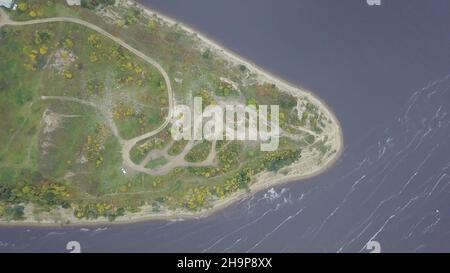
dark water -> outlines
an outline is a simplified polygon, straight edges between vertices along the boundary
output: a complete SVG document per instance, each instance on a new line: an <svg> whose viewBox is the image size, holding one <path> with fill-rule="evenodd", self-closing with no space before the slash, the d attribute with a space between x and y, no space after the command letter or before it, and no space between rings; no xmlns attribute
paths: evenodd
<svg viewBox="0 0 450 273"><path fill-rule="evenodd" d="M413 252L450 251L450 103L450 2L446 0L382 0L382 7L369 7L364 0L315 0L301 1L297 0L269 1L265 0L227 1L192 0L143 0L146 4L188 24L275 74L313 90L333 108L342 124L345 136L345 150L339 162L324 175L305 181L281 186L269 191L258 193L206 219L178 222L148 222L139 224L93 228L0 228L0 252L64 251L67 241L78 240L85 252L112 251L175 252L185 251L236 252L306 252L367 252L365 246L368 241L377 240L383 252Z"/></svg>

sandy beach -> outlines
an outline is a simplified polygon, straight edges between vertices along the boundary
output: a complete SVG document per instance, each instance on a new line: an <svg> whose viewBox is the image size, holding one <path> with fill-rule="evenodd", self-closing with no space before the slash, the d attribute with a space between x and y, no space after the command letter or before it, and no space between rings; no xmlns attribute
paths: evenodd
<svg viewBox="0 0 450 273"><path fill-rule="evenodd" d="M241 190L223 199L214 202L212 208L198 212L176 211L167 211L156 213L152 211L152 207L148 205L141 207L141 211L136 213L129 213L125 216L117 218L113 223L104 218L86 221L77 219L70 211L62 209L55 213L60 215L70 221L63 223L58 223L48 220L39 221L34 219L28 219L18 222L4 222L0 221L0 225L17 226L89 226L128 224L145 221L154 220L165 220L180 221L190 219L197 219L209 216L230 205L259 191L266 190L278 185L289 182L295 182L316 176L328 170L340 157L344 147L342 130L339 121L333 112L326 103L309 91L301 87L292 84L259 67L252 62L242 57L202 34L185 24L177 21L167 16L140 4L135 4L139 7L150 17L155 15L162 20L169 24L176 24L188 33L194 34L209 48L229 62L239 65L245 65L249 71L257 75L259 81L273 83L282 91L297 97L299 96L306 97L320 108L319 109L332 119L332 123L335 124L335 136L332 142L332 149L336 152L327 158L327 160L299 174L294 172L289 172L286 174L272 174L267 172L257 176L254 183L250 186L250 190ZM131 5L135 5L134 2L126 1L122 1L122 4ZM294 162L292 169L296 167Z"/></svg>

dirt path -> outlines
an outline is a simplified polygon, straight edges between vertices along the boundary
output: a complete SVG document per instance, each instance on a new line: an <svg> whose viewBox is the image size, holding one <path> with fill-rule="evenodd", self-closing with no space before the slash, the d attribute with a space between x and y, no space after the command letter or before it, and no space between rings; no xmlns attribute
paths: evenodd
<svg viewBox="0 0 450 273"><path fill-rule="evenodd" d="M115 123L111 116L107 115L107 111L100 109L106 116L109 126L117 138L122 146L121 151L124 167L128 171L135 171L145 173L152 175L163 175L167 173L175 167L188 166L202 167L207 166L214 166L216 157L215 141L209 155L204 161L195 163L187 162L183 157L194 147L193 143L189 143L180 155L172 157L168 156L166 151L163 156L170 161L163 166L153 169L146 168L145 166L152 158L151 152L147 156L140 164L135 164L130 157L130 152L139 142L155 136L166 128L171 121L173 115L174 99L172 87L170 79L168 75L161 65L150 57L138 50L134 48L119 38L109 33L105 30L89 22L77 18L65 17L59 17L39 19L24 21L12 21L4 11L0 8L0 27L7 25L16 26L21 26L57 22L65 22L78 24L91 29L109 38L156 68L164 78L167 89L169 101L168 114L163 123L156 129L131 139L127 140L122 139ZM43 96L42 99L54 99L67 100L87 104L93 107L100 108L94 103L85 101L74 98L60 97L47 97ZM319 136L312 131L302 128L296 128L312 135L317 138ZM280 129L280 133L284 134L288 137L294 138L285 132Z"/></svg>
<svg viewBox="0 0 450 273"><path fill-rule="evenodd" d="M217 141L212 141L211 145L211 149L207 157L203 161L197 162L190 162L186 161L185 157L189 152L196 144L192 139L186 145L181 153L175 156L168 155L169 146L163 150L154 150L149 152L147 156L139 165L141 172L153 175L164 175L168 173L172 170L177 167L202 167L217 166L216 157L217 159L216 145ZM153 159L158 157L163 157L169 161L169 162L164 165L151 169L145 168L146 165Z"/></svg>
<svg viewBox="0 0 450 273"><path fill-rule="evenodd" d="M2 8L0 8L0 27L2 27L4 25L10 24L10 22L9 18L5 12L4 12Z"/></svg>
<svg viewBox="0 0 450 273"><path fill-rule="evenodd" d="M118 140L120 144L124 144L124 141L121 136L120 137L119 131L114 121L111 113L102 107L98 105L93 102L80 99L71 97L59 96L41 96L42 101L43 100L55 100L68 101L86 105L97 109L104 115L107 122L111 130L114 135Z"/></svg>
<svg viewBox="0 0 450 273"><path fill-rule="evenodd" d="M148 172L149 170L132 162L130 158L130 151L138 142L149 138L159 133L167 127L171 120L173 112L173 92L171 82L169 76L159 63L154 60L140 51L134 48L119 38L109 33L103 29L89 22L80 19L67 17L59 17L39 19L24 21L12 21L6 13L0 8L0 27L7 25L14 26L21 26L57 22L67 22L82 25L91 29L109 38L156 68L163 76L167 89L169 101L169 109L168 114L164 122L156 129L129 140L122 141L122 155L124 162L124 166L129 169L141 172Z"/></svg>

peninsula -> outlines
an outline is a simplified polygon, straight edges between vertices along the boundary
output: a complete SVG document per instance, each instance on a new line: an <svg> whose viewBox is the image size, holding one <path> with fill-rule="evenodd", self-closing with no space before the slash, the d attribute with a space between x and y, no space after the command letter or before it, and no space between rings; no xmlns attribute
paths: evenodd
<svg viewBox="0 0 450 273"><path fill-rule="evenodd" d="M343 137L339 122L327 105L312 93L281 80L194 30L133 1L115 0L33 0L15 0L0 8L0 143L0 225L78 225L111 223L126 223L155 219L180 219L204 217L248 195L281 183L293 182L320 174L338 159L343 148ZM267 125L270 133L278 132L276 150L261 150L262 139L219 138L215 139L175 139L170 130L182 117L176 110L179 105L192 106L197 97L204 107L242 105L259 110L272 105L266 119L258 118L259 127ZM250 126L251 118L244 113L243 124Z"/></svg>

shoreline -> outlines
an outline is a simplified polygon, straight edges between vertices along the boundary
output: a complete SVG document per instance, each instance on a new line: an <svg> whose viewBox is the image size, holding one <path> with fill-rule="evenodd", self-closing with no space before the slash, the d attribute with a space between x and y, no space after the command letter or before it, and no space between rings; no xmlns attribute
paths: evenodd
<svg viewBox="0 0 450 273"><path fill-rule="evenodd" d="M151 8L142 4L132 1L120 1L126 5L134 5L142 10L148 16L156 16L163 21L171 25L176 24L185 31L191 34L195 34L198 39L208 47L213 49L227 61L237 64L245 65L249 71L256 74L259 80L275 84L279 88L281 92L287 92L294 96L304 95L309 99L315 102L331 119L337 130L336 141L335 146L336 152L332 155L322 164L308 173L302 174L286 175L282 177L271 179L257 179L249 188L249 190L240 190L221 200L214 201L210 208L198 212L178 211L168 211L164 213L155 214L145 213L147 209L152 209L148 205L141 207L142 211L121 217L112 222L107 219L102 218L91 220L80 220L72 215L69 219L70 223L59 223L47 221L31 221L27 219L23 221L9 222L0 221L0 227L40 227L44 228L69 227L93 227L135 224L150 221L179 221L201 219L212 215L246 197L259 192L263 190L268 189L291 182L299 182L317 176L326 172L340 159L344 148L344 138L342 128L339 121L334 113L326 103L312 92L300 86L295 85L270 72L263 69L253 62L241 56L219 43L214 41L198 31L183 22L178 21Z"/></svg>

